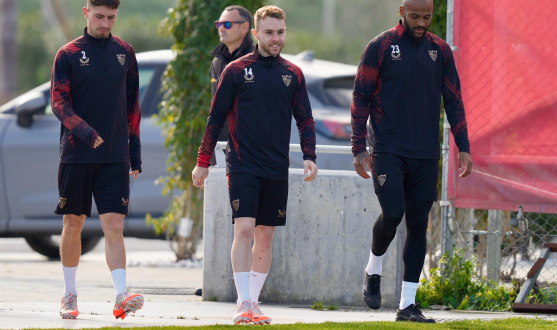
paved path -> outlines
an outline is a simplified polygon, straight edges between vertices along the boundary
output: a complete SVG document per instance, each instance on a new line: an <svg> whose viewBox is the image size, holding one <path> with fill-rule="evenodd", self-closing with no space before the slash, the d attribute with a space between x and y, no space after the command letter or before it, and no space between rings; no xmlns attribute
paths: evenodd
<svg viewBox="0 0 557 330"><path fill-rule="evenodd" d="M111 326L129 327L134 326L142 326L230 324L235 304L225 302L202 302L200 297L191 294L195 288L202 287L202 268L171 267L173 255L166 242L149 240L126 239L128 254L128 285L132 286L131 291L143 292L146 302L143 309L123 320L115 320L112 314L114 295L109 271L104 260L104 251L102 243L92 252L82 257L77 276L80 315L77 320L62 320L59 316L60 301L63 289L63 282L60 262L49 261L30 250L22 239L0 239L0 329L45 328L97 328ZM263 312L273 317L275 323L314 322L335 321L339 322L360 321L394 321L394 310L383 310L379 312L362 309L342 308L338 311L313 311L306 306L262 305ZM452 312L426 311L426 315L442 320L465 319L486 319L514 317L519 315L508 313ZM557 316L539 315L539 317L557 320ZM532 318L536 315L525 315Z"/></svg>

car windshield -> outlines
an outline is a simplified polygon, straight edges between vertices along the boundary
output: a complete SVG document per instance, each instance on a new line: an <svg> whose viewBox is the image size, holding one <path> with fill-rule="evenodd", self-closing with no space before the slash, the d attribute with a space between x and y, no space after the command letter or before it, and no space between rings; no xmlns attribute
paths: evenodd
<svg viewBox="0 0 557 330"><path fill-rule="evenodd" d="M143 101L144 96L151 82L155 72L155 67L143 67L139 69L139 97L140 105ZM53 114L51 106L50 97L50 93L47 93L47 106L44 114Z"/></svg>
<svg viewBox="0 0 557 330"><path fill-rule="evenodd" d="M352 95L355 77L351 76L349 77L345 77L337 78L326 80L323 87L325 93L326 101L325 103L332 106L348 109L350 108L352 100Z"/></svg>

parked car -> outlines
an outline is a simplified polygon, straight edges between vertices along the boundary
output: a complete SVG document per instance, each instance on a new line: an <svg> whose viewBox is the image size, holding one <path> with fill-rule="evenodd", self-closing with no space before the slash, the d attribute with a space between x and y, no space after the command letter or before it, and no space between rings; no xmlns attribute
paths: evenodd
<svg viewBox="0 0 557 330"><path fill-rule="evenodd" d="M45 83L5 104L0 107L0 237L24 237L33 250L50 258L57 258L59 245L52 237L61 233L63 223L60 216L53 214L58 200L57 179L59 148L60 122L53 114L50 104L49 83ZM145 215L149 213L156 217L163 214L169 203L169 198L162 196L162 186L155 186L155 181L166 173L166 161L168 154L163 145L164 139L152 116L156 114L161 100L161 77L167 65L175 57L170 50L137 53L140 81L140 104L142 112L141 133L143 172L136 180L131 180L131 190L128 215L124 221L124 235L143 238L157 238L153 229L145 223ZM301 67L305 75L316 126L318 144L350 145L350 106L352 89L357 67L349 65L312 59L305 53L299 56L283 55L289 60ZM94 203L92 217L86 220L82 233L83 254L92 250L102 237L102 231ZM323 155L318 155L317 163L320 169L352 169L352 157L348 155ZM302 167L302 157L300 153L291 153L291 167ZM293 120L291 143L299 143L297 129Z"/></svg>

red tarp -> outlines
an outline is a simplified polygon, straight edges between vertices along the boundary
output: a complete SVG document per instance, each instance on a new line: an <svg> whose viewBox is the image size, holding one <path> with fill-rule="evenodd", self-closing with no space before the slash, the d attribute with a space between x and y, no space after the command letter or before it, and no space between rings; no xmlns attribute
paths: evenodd
<svg viewBox="0 0 557 330"><path fill-rule="evenodd" d="M557 30L551 15L557 12L557 0L455 0L453 43L459 49L454 53L460 78L475 171L465 179L458 178L457 149L451 136L449 171L448 199L454 201L454 207L483 209L518 210L518 205L523 205L526 212L557 213Z"/></svg>

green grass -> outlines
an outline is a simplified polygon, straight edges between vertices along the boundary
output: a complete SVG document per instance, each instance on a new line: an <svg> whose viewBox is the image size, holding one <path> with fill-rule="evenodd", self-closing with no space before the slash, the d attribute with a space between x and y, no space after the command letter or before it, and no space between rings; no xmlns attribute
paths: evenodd
<svg viewBox="0 0 557 330"><path fill-rule="evenodd" d="M372 329L376 330L397 329L421 329L434 330L439 329L464 330L468 329L479 330L514 330L531 329L540 330L557 328L557 322L538 319L512 318L508 319L487 321L465 321L435 324L419 324L404 322L370 322L348 323L332 323L330 322L318 324L296 324L274 325L264 327L269 329L269 327L286 330L292 329L311 330L327 330L331 329L364 330ZM182 330L184 329L193 330L197 329L204 330L229 329L238 328L238 326L232 325L216 325L214 326L186 327L188 328L175 326L171 327L139 327L136 329L145 330ZM102 329L113 330L120 330L120 327L107 327Z"/></svg>

